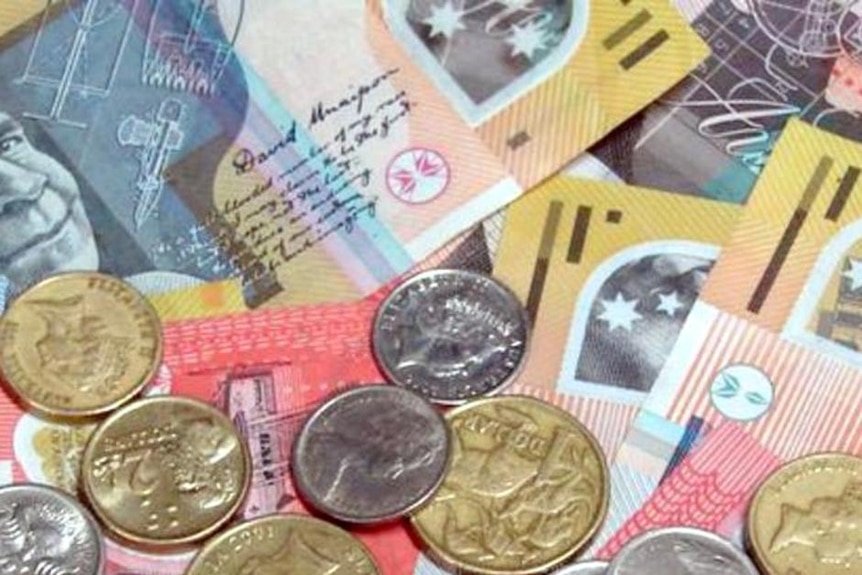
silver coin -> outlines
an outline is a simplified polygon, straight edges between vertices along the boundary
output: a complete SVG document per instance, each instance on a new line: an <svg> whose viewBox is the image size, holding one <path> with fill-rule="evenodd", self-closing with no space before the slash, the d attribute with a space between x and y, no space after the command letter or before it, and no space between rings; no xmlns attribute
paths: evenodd
<svg viewBox="0 0 862 575"><path fill-rule="evenodd" d="M31 484L17 484L0 488L0 568L0 572L11 575L35 574L42 575L66 574L85 575L97 575L102 572L104 556L101 532L92 516L76 501L64 493L46 486Z"/></svg>
<svg viewBox="0 0 862 575"><path fill-rule="evenodd" d="M605 575L608 567L608 563L600 561L589 561L587 562L581 562L569 565L552 573L552 575Z"/></svg>
<svg viewBox="0 0 862 575"><path fill-rule="evenodd" d="M684 527L675 527L655 530L642 534L628 543L611 562L606 575L640 575L644 574L681 575L759 575L758 571L744 552L729 541L713 533L694 528Z"/></svg>
<svg viewBox="0 0 862 575"><path fill-rule="evenodd" d="M294 445L292 466L297 488L306 501L320 511L342 521L367 524L391 520L405 515L419 507L434 494L444 478L450 458L450 436L445 420L426 399L405 389L389 385L357 388L334 397L318 409L305 424Z"/></svg>
<svg viewBox="0 0 862 575"><path fill-rule="evenodd" d="M396 288L381 305L374 323L373 348L379 366L389 380L423 395L433 401L444 404L458 404L472 398L496 393L514 379L526 356L529 327L526 311L514 294L499 282L484 275L458 270L433 270L412 277Z"/></svg>

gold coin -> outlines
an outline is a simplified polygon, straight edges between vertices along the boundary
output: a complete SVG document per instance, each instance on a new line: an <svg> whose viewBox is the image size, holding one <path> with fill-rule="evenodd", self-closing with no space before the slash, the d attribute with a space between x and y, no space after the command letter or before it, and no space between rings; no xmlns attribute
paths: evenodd
<svg viewBox="0 0 862 575"><path fill-rule="evenodd" d="M162 396L139 400L118 410L97 428L86 447L82 465L82 483L87 497L96 514L110 531L131 542L151 546L181 545L205 538L229 521L241 506L248 490L251 476L251 463L247 447L235 427L225 415L209 405L193 399L171 396Z"/></svg>
<svg viewBox="0 0 862 575"><path fill-rule="evenodd" d="M63 417L87 417L111 411L135 397L154 376L162 358L162 333L158 315L143 296L126 283L113 277L95 273L68 273L51 277L33 286L14 301L0 321L0 370L6 382L25 404L48 415Z"/></svg>
<svg viewBox="0 0 862 575"><path fill-rule="evenodd" d="M506 396L474 401L450 411L446 417L453 430L453 455L450 469L440 489L428 505L412 517L412 523L432 554L448 567L483 574L529 574L543 572L562 562L585 545L597 531L607 511L609 493L608 472L604 455L592 434L567 412L530 397Z"/></svg>
<svg viewBox="0 0 862 575"><path fill-rule="evenodd" d="M773 474L761 485L752 501L747 520L748 538L754 557L766 575L854 575L862 573L862 459L840 453L823 453L805 457L786 464Z"/></svg>
<svg viewBox="0 0 862 575"><path fill-rule="evenodd" d="M326 522L306 516L279 513L239 524L208 542L195 558L184 575L300 575L378 575L379 571L370 552L359 540L344 530Z"/></svg>

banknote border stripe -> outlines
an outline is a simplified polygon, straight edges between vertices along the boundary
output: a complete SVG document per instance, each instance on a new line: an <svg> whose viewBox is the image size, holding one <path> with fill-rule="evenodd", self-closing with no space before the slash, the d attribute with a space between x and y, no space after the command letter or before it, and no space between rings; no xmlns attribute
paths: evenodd
<svg viewBox="0 0 862 575"><path fill-rule="evenodd" d="M833 166L835 160L828 156L823 156L815 169L795 210L763 274L750 299L747 307L748 311L756 314L760 312L786 260L793 245L801 232L812 205L823 186L825 180Z"/></svg>
<svg viewBox="0 0 862 575"><path fill-rule="evenodd" d="M607 51L612 50L621 44L645 25L652 19L652 15L647 9L642 9L626 22L604 39L603 45Z"/></svg>
<svg viewBox="0 0 862 575"><path fill-rule="evenodd" d="M567 263L580 264L587 238L592 212L592 208L588 206L579 206L574 220L574 224L566 259Z"/></svg>
<svg viewBox="0 0 862 575"><path fill-rule="evenodd" d="M854 189L860 175L860 168L855 166L850 166L845 173L834 196L825 216L828 220L835 222L839 219L848 200L851 194Z"/></svg>
<svg viewBox="0 0 862 575"><path fill-rule="evenodd" d="M662 45L670 39L669 34L664 30L660 30L653 35L637 48L621 60L620 64L625 70L629 70L634 67L650 55Z"/></svg>
<svg viewBox="0 0 862 575"><path fill-rule="evenodd" d="M548 273L552 251L563 209L563 202L554 200L550 203L542 233L538 254L527 300L526 308L531 322L535 323L541 299Z"/></svg>

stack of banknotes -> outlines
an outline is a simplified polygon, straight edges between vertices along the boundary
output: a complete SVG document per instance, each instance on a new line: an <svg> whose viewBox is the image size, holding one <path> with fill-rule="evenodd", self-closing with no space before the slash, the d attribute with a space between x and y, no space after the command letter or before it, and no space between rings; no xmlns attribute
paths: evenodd
<svg viewBox="0 0 862 575"><path fill-rule="evenodd" d="M441 575L446 573L592 575L859 575L862 562L862 0L0 0L0 522L0 575Z"/></svg>

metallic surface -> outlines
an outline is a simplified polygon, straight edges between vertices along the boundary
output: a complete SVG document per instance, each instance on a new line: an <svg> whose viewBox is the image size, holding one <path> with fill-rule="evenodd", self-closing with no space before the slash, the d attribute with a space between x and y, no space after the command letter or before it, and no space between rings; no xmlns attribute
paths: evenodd
<svg viewBox="0 0 862 575"><path fill-rule="evenodd" d="M605 457L595 439L588 430L568 413L534 398L517 395L476 400L454 409L446 415L454 436L452 463L441 488L428 505L412 517L413 525L433 556L447 567L482 574L522 574L543 573L565 561L588 543L601 525L607 510L610 485Z"/></svg>
<svg viewBox="0 0 862 575"><path fill-rule="evenodd" d="M379 571L370 552L360 541L347 532L329 523L306 516L286 514L268 516L238 524L206 543L187 570L185 575L333 575L341 573L352 575L378 575Z"/></svg>
<svg viewBox="0 0 862 575"><path fill-rule="evenodd" d="M298 488L306 500L317 509L339 520L356 523L371 523L395 519L415 509L432 496L442 481L448 465L450 450L450 439L446 422L430 403L418 395L403 388L386 385L357 388L338 395L321 406L307 421L295 444L292 467Z"/></svg>
<svg viewBox="0 0 862 575"><path fill-rule="evenodd" d="M606 571L608 567L608 563L599 561L590 561L586 562L581 562L570 565L553 572L552 575L605 575Z"/></svg>
<svg viewBox="0 0 862 575"><path fill-rule="evenodd" d="M713 533L694 528L684 527L673 527L650 531L630 540L611 562L606 575L634 575L651 574L674 575L759 575L758 571L744 552L729 541Z"/></svg>
<svg viewBox="0 0 862 575"><path fill-rule="evenodd" d="M753 556L766 575L782 575L796 573L807 575L839 575L862 572L862 459L841 453L822 453L801 458L784 465L762 484L752 501L747 522L747 532Z"/></svg>
<svg viewBox="0 0 862 575"><path fill-rule="evenodd" d="M33 484L17 484L0 488L0 573L7 575L52 575L56 574L97 575L102 572L104 557L102 536L94 519L79 503L64 493L49 487Z"/></svg>
<svg viewBox="0 0 862 575"><path fill-rule="evenodd" d="M206 538L228 522L243 503L251 479L251 464L246 445L229 419L215 408L196 400L173 396L162 396L139 400L115 412L97 428L86 447L83 460L82 481L85 493L98 517L112 531L126 540L149 546L179 545Z"/></svg>
<svg viewBox="0 0 862 575"><path fill-rule="evenodd" d="M154 375L161 360L162 338L160 321L155 311L141 294L122 281L102 274L77 272L54 276L30 288L14 301L0 321L0 368L5 380L22 401L31 407L49 415L63 417L87 417L112 411L138 394Z"/></svg>
<svg viewBox="0 0 862 575"><path fill-rule="evenodd" d="M513 379L522 365L527 351L529 323L524 307L509 289L488 276L460 270L431 270L417 275L405 281L382 303L374 323L373 346L376 359L386 377L394 383L408 388L438 403L457 404L469 399L496 393Z"/></svg>

